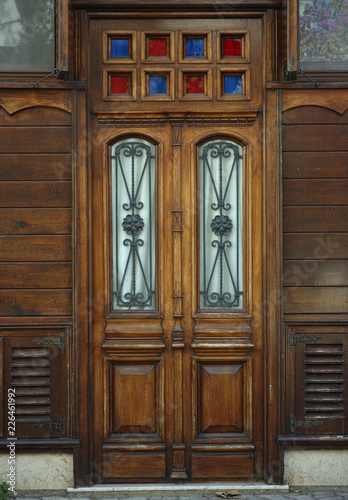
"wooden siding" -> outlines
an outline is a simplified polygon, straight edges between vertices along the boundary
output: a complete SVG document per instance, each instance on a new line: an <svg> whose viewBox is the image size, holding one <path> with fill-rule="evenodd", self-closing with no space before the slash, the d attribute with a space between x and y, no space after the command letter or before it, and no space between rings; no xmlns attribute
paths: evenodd
<svg viewBox="0 0 348 500"><path fill-rule="evenodd" d="M37 102L33 102L33 107L26 108L10 114L0 107L0 312L1 317L59 316L72 316L72 191L71 180L72 138L71 115L65 110L39 106Z"/></svg>
<svg viewBox="0 0 348 500"><path fill-rule="evenodd" d="M348 242L348 111L341 115L334 111L316 106L303 106L284 112L283 117L283 227L284 234L283 241L284 276L283 301L285 314L310 314L323 313L336 314L347 313L348 286L347 273Z"/></svg>

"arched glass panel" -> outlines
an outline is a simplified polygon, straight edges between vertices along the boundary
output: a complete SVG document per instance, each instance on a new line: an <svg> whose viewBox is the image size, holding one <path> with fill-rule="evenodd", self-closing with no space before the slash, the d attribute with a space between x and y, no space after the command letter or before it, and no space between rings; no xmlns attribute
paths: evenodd
<svg viewBox="0 0 348 500"><path fill-rule="evenodd" d="M155 308L155 164L155 146L146 140L135 138L129 138L118 142L112 146L111 152L112 166L112 232L113 254L113 310L150 310Z"/></svg>
<svg viewBox="0 0 348 500"><path fill-rule="evenodd" d="M200 207L200 309L234 309L241 308L243 304L242 245L242 147L236 143L225 139L208 141L199 148Z"/></svg>

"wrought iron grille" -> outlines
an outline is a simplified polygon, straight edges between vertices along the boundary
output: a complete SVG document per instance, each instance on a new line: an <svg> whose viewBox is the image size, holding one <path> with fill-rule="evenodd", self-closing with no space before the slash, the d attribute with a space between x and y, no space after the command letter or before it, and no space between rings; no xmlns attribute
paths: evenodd
<svg viewBox="0 0 348 500"><path fill-rule="evenodd" d="M212 140L199 148L200 203L200 304L202 309L222 309L241 308L243 291L242 266L242 146L228 140Z"/></svg>
<svg viewBox="0 0 348 500"><path fill-rule="evenodd" d="M154 309L155 305L155 189L155 146L146 140L138 139L125 139L115 144L112 148L112 222L113 244L113 309L118 310L133 310Z"/></svg>

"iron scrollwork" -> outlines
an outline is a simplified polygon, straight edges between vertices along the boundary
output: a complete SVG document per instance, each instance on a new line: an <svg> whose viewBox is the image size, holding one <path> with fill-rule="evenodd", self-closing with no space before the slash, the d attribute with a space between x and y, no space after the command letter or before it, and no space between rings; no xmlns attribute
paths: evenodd
<svg viewBox="0 0 348 500"><path fill-rule="evenodd" d="M154 196L153 190L154 172L154 146L143 140L132 140L128 139L116 144L112 154L113 166L113 229L115 237L114 244L114 308L119 309L146 309L153 308L155 291L153 286L154 246L153 238ZM127 201L122 202L122 197L126 197ZM123 247L123 261L120 257L122 252ZM130 250L124 254L125 248ZM143 236L146 230L148 236ZM125 234L131 238L124 238ZM140 252L143 246L145 251Z"/></svg>
<svg viewBox="0 0 348 500"><path fill-rule="evenodd" d="M201 256L203 269L201 269L201 307L206 308L236 308L241 307L242 291L240 275L241 245L240 224L241 224L240 189L241 174L240 169L242 157L240 146L230 141L215 140L208 143L200 148L201 204ZM209 218L217 211L218 213L211 220L209 232ZM212 233L219 239L212 239ZM209 247L216 249L213 253ZM233 200L233 205L228 201Z"/></svg>

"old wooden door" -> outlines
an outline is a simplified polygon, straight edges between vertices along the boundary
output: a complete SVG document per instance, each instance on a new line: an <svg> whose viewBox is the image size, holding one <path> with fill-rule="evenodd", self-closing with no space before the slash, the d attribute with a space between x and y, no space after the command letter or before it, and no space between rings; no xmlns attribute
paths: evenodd
<svg viewBox="0 0 348 500"><path fill-rule="evenodd" d="M262 308L263 274L262 119L259 112L263 102L263 66L262 17L207 16L184 13L165 17L165 13L89 15L88 57L90 98L90 131L92 186L91 212L92 216L91 375L93 409L92 456L95 482L163 481L172 479L213 480L252 480L263 477L263 325Z"/></svg>

